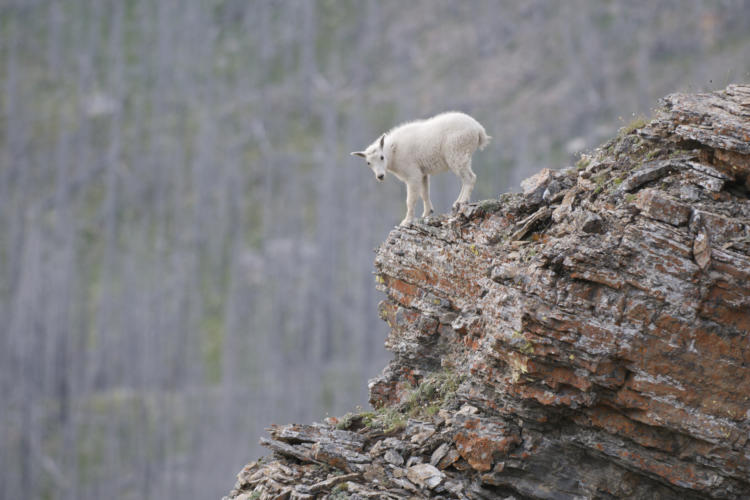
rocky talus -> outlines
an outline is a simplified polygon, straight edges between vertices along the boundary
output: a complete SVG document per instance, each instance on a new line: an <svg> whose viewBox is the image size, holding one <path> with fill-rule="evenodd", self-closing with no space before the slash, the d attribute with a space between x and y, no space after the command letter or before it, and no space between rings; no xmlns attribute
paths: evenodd
<svg viewBox="0 0 750 500"><path fill-rule="evenodd" d="M522 184L523 192L465 206L460 212L394 229L378 250L375 262L376 286L386 294L379 311L392 330L385 341L395 358L370 385L371 411L359 411L318 424L273 426L262 442L273 453L244 467L228 499L401 498L487 499L498 498L680 498L750 498L750 91L750 86L732 85L719 93L667 95L653 121L635 123L567 170L544 170Z"/></svg>

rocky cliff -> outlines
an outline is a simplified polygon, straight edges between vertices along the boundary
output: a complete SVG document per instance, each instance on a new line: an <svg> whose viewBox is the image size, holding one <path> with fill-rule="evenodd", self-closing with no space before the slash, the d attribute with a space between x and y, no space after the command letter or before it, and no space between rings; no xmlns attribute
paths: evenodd
<svg viewBox="0 0 750 500"><path fill-rule="evenodd" d="M273 426L262 442L274 453L243 468L230 498L523 498L750 498L750 86L733 85L719 93L667 96L653 121L635 123L573 167L560 171L544 170L522 184L524 192L465 206L461 212L394 229L376 253L376 286L386 294L379 311L392 329L385 343L395 359L370 384L372 411L352 413L320 424Z"/></svg>

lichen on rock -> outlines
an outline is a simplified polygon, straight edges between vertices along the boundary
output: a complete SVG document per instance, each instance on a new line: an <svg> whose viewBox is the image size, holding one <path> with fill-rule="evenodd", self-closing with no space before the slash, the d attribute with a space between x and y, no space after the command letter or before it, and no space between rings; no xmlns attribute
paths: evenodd
<svg viewBox="0 0 750 500"><path fill-rule="evenodd" d="M377 288L386 294L379 311L391 328L386 344L395 359L370 384L372 410L309 426L274 426L265 442L274 456L243 468L230 499L255 494L259 498L750 498L750 86L733 85L718 93L667 95L655 119L641 123L586 156L577 169L546 170L524 183L525 192L466 206L457 213L394 229L378 250L375 262Z"/></svg>

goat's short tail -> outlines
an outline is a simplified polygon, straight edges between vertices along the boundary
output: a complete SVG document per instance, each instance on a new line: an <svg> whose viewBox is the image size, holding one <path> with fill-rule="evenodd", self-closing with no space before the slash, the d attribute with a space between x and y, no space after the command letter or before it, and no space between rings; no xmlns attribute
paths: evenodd
<svg viewBox="0 0 750 500"><path fill-rule="evenodd" d="M484 150L487 145L489 144L492 138L491 136L488 136L484 130L481 130L479 134L479 141L478 146L480 150Z"/></svg>

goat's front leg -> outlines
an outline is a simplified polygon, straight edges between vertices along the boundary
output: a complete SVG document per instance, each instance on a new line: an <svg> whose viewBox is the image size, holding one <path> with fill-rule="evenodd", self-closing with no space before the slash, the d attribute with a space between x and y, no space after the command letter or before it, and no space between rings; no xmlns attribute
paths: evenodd
<svg viewBox="0 0 750 500"><path fill-rule="evenodd" d="M407 189L406 204L407 210L405 218L401 221L400 225L402 226L411 224L415 221L414 210L416 205L419 189L418 184L409 181L406 185Z"/></svg>
<svg viewBox="0 0 750 500"><path fill-rule="evenodd" d="M430 199L429 176L423 174L421 182L421 196L423 203L423 211L422 218L426 217L433 213L433 207Z"/></svg>

